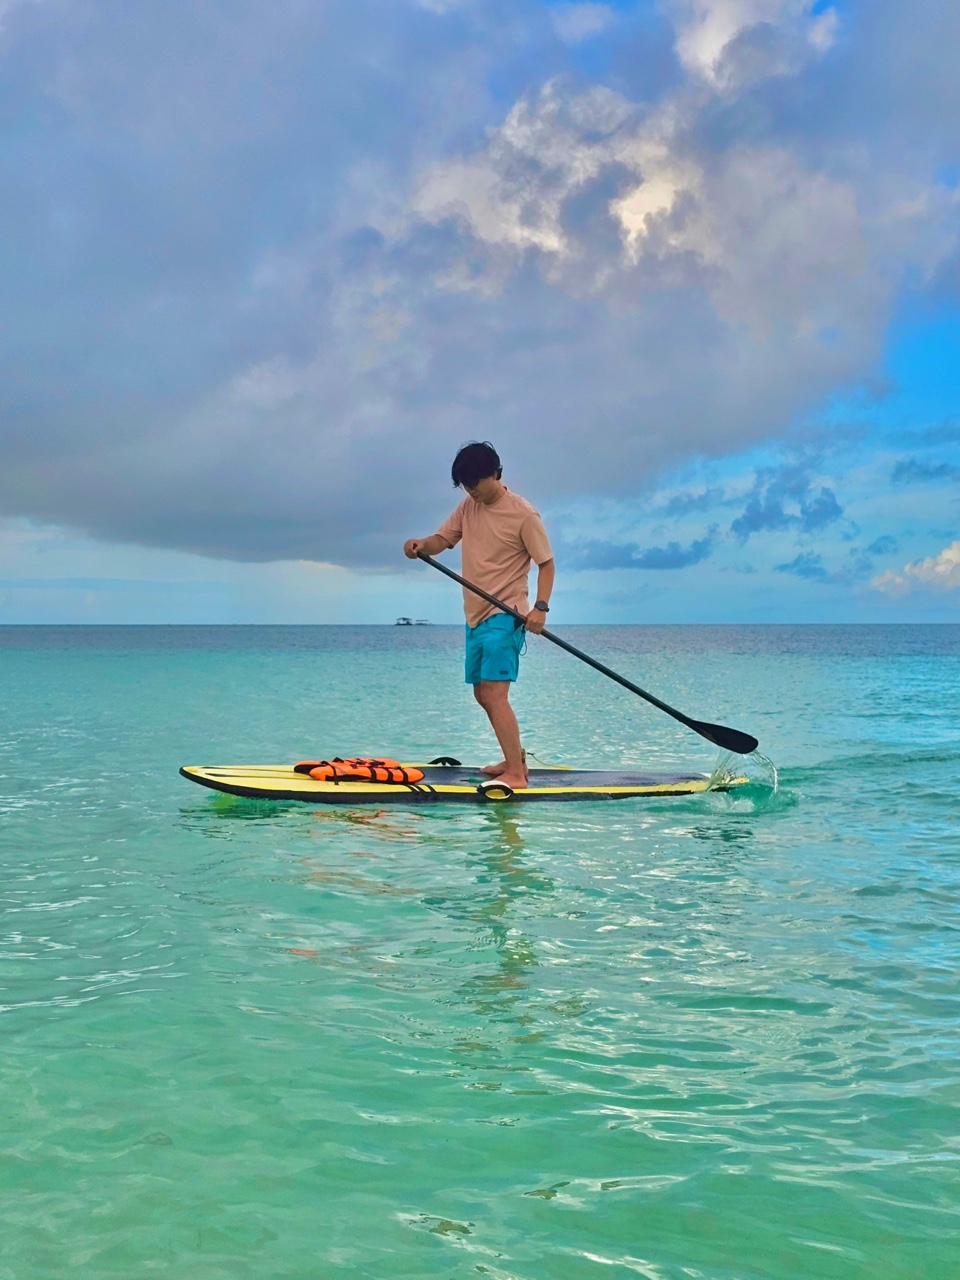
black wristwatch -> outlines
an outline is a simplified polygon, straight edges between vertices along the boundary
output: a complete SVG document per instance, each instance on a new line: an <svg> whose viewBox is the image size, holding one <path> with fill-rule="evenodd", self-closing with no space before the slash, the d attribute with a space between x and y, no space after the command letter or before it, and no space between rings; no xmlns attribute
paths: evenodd
<svg viewBox="0 0 960 1280"><path fill-rule="evenodd" d="M542 600L537 600L534 606L535 610L541 611L545 613L549 612L549 608L548 603Z"/></svg>

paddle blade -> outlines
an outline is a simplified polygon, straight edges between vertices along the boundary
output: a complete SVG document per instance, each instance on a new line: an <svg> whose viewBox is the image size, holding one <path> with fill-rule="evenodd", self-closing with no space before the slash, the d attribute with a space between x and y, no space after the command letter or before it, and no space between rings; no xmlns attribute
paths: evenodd
<svg viewBox="0 0 960 1280"><path fill-rule="evenodd" d="M690 726L699 734L724 750L739 754L746 755L756 750L759 744L758 739L748 734L738 730L720 725L697 721L689 721Z"/></svg>

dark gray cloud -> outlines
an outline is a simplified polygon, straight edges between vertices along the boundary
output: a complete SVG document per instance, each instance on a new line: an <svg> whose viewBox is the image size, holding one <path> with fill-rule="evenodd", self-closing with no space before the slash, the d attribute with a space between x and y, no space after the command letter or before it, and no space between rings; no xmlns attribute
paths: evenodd
<svg viewBox="0 0 960 1280"><path fill-rule="evenodd" d="M537 500L582 494L637 495L667 463L736 451L783 430L834 390L866 376L879 356L899 285L950 258L954 212L934 175L960 153L955 4L918 0L907 19L893 0L856 12L832 54L821 58L794 6L784 5L770 31L745 27L719 62L705 61L687 15L628 7L584 49L557 33L550 6L530 0L423 5L412 0L245 0L227 9L215 0L174 0L145 8L110 0L7 5L1 37L0 206L6 249L0 269L0 512L77 527L96 536L251 560L301 556L369 567L394 560L399 539L432 528L454 498L443 486L450 455L465 438L492 438L505 456L507 481ZM831 489L768 477L733 524L742 539L762 528L822 529L841 514ZM684 559L696 543L630 551L630 564Z"/></svg>
<svg viewBox="0 0 960 1280"><path fill-rule="evenodd" d="M918 484L947 481L960 477L960 466L943 461L935 461L913 458L908 458L900 461L895 465L891 473L892 482L898 484Z"/></svg>
<svg viewBox="0 0 960 1280"><path fill-rule="evenodd" d="M643 548L634 543L624 544L599 541L587 541L582 547L569 551L564 558L577 569L621 569L670 570L683 568L699 563L709 557L712 551L715 529L705 536L684 546L673 540L664 546Z"/></svg>

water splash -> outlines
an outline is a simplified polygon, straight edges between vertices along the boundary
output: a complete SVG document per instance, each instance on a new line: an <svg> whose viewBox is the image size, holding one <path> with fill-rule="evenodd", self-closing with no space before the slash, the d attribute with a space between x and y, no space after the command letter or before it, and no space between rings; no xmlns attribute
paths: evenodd
<svg viewBox="0 0 960 1280"><path fill-rule="evenodd" d="M761 763L769 781L769 785L774 795L779 791L779 776L777 767L771 759L758 751L754 751L753 758Z"/></svg>
<svg viewBox="0 0 960 1280"><path fill-rule="evenodd" d="M724 753L718 759L710 775L708 790L723 789L738 783L742 786L745 779L754 786L759 785L768 788L774 796L779 790L779 778L777 768L773 761L756 750L750 756L744 757L735 753ZM758 762L761 766L759 771L755 768Z"/></svg>

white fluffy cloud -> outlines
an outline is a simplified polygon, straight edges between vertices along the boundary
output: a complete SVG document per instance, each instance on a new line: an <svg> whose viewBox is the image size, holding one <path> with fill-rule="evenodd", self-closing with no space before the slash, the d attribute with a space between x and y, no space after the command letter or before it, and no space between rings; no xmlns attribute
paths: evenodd
<svg viewBox="0 0 960 1280"><path fill-rule="evenodd" d="M919 561L908 563L899 571L888 571L873 579L872 584L875 588L893 595L903 595L916 589L931 588L948 591L960 589L960 541L955 541L936 555Z"/></svg>

